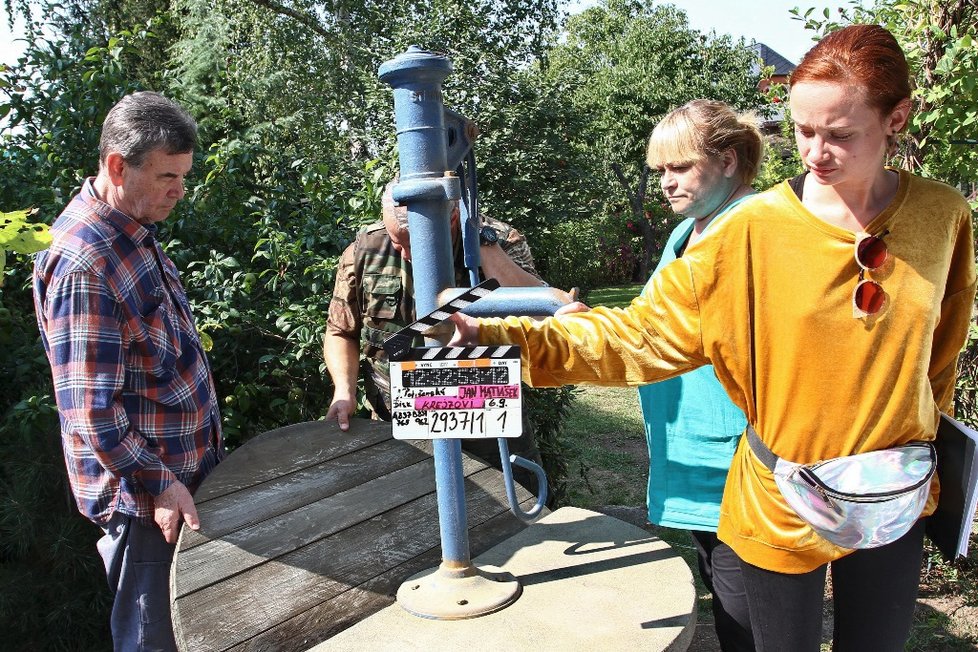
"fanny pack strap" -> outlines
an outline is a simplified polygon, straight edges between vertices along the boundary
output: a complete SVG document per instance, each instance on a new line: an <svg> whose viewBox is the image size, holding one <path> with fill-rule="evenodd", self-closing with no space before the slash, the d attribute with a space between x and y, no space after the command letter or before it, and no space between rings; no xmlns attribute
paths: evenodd
<svg viewBox="0 0 978 652"><path fill-rule="evenodd" d="M746 429L747 439L750 448L756 457L773 473L776 465L779 458L769 448L762 440L750 424L748 424Z"/></svg>

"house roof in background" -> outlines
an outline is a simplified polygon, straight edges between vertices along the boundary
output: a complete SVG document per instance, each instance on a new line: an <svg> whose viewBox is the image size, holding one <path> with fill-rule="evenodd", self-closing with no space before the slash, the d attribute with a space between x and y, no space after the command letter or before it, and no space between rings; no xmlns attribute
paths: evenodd
<svg viewBox="0 0 978 652"><path fill-rule="evenodd" d="M770 66L774 68L773 76L789 75L796 67L796 65L763 43L756 42L750 45L750 48L754 50L765 67Z"/></svg>

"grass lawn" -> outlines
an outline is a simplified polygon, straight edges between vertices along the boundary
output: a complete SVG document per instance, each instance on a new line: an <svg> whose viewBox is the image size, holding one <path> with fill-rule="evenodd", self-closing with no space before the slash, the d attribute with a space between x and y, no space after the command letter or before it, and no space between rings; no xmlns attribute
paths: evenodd
<svg viewBox="0 0 978 652"><path fill-rule="evenodd" d="M645 503L648 467L644 428L635 390L598 387L579 388L575 398L573 411L568 421L565 434L571 460L569 467L568 499L571 504L585 508L607 505L639 506Z"/></svg>
<svg viewBox="0 0 978 652"><path fill-rule="evenodd" d="M589 292L587 298L587 304L593 307L601 305L612 307L625 307L639 294L644 286L644 283L635 283L630 284L594 289Z"/></svg>

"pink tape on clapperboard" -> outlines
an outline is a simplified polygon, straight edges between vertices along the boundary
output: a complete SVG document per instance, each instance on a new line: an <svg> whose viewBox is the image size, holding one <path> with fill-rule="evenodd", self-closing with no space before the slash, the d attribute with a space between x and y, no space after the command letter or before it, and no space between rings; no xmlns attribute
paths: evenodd
<svg viewBox="0 0 978 652"><path fill-rule="evenodd" d="M469 398L463 399L454 397L438 396L427 396L423 397L416 397L414 406L415 410L448 410L471 409L480 409L484 407L485 399L477 398Z"/></svg>

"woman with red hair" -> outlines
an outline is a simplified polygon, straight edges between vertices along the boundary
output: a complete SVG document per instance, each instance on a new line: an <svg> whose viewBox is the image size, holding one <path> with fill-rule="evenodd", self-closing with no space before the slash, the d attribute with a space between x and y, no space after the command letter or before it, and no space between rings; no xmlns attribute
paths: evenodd
<svg viewBox="0 0 978 652"><path fill-rule="evenodd" d="M523 318L475 320L456 315L456 342L515 343L522 347L525 379L537 386L572 384L636 385L661 380L709 363L732 401L747 414L748 427L730 467L721 506L718 537L737 553L743 573L755 643L760 651L818 651L820 644L825 576L831 562L834 604L834 650L902 650L909 634L919 581L925 518L934 510L940 483L923 484L919 510L902 515L905 522L869 544L840 545L838 537L789 504L762 449L788 462L804 464L893 449L909 442L934 440L941 413L951 411L957 358L968 332L976 285L971 209L954 188L885 166L885 160L911 113L909 74L904 54L891 33L875 25L852 25L826 36L807 54L790 79L790 108L805 173L741 203L716 226L714 234L691 245L682 257L660 270L647 290L626 309L601 308L539 321ZM824 495L824 509L848 509Z"/></svg>

